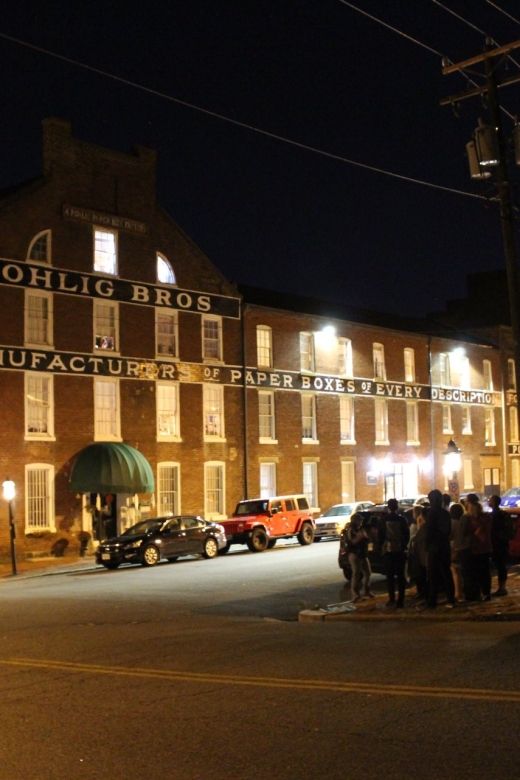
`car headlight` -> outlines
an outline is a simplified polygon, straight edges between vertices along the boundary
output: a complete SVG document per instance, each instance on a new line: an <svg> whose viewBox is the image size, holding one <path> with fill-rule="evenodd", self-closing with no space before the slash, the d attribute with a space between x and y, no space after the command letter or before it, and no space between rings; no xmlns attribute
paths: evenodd
<svg viewBox="0 0 520 780"><path fill-rule="evenodd" d="M142 542L142 540L138 540L125 546L125 550L129 550L136 549L141 546Z"/></svg>

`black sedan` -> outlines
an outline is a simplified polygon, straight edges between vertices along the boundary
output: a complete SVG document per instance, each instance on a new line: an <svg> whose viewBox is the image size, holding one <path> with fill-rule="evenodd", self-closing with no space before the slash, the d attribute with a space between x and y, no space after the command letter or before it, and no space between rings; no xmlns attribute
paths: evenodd
<svg viewBox="0 0 520 780"><path fill-rule="evenodd" d="M220 550L226 546L227 542L224 530L221 525L207 521L200 516L170 516L144 520L129 528L122 535L101 542L96 552L96 562L108 569L115 569L124 563L138 563L144 566L155 566L162 558L172 562L185 555L201 555L206 558L215 558Z"/></svg>

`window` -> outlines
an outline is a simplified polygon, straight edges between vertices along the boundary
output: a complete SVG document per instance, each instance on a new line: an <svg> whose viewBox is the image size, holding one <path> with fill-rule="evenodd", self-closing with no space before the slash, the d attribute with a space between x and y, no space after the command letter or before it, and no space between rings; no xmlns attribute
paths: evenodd
<svg viewBox="0 0 520 780"><path fill-rule="evenodd" d="M464 489L473 489L474 485L473 486L472 467L472 459L463 459L463 481Z"/></svg>
<svg viewBox="0 0 520 780"><path fill-rule="evenodd" d="M493 391L493 387L492 366L491 361L486 359L487 360L483 360L483 375L484 389L489 391Z"/></svg>
<svg viewBox="0 0 520 780"><path fill-rule="evenodd" d="M260 498L266 499L276 494L276 463L260 463Z"/></svg>
<svg viewBox="0 0 520 780"><path fill-rule="evenodd" d="M95 428L94 438L98 441L109 440L120 440L120 415L119 392L119 384L117 379L107 378L96 378L94 381L94 406Z"/></svg>
<svg viewBox="0 0 520 780"><path fill-rule="evenodd" d="M26 464L25 471L25 533L32 533L40 531L55 532L54 497L54 466L42 463Z"/></svg>
<svg viewBox="0 0 520 780"><path fill-rule="evenodd" d="M95 349L103 350L118 351L118 326L119 308L117 303L101 301L94 301L94 339Z"/></svg>
<svg viewBox="0 0 520 780"><path fill-rule="evenodd" d="M25 341L26 345L48 347L53 346L53 298L52 293L25 290Z"/></svg>
<svg viewBox="0 0 520 780"><path fill-rule="evenodd" d="M51 230L47 230L37 234L33 239L29 246L27 257L28 260L38 262L51 263Z"/></svg>
<svg viewBox="0 0 520 780"><path fill-rule="evenodd" d="M302 491L307 498L310 507L318 508L318 500L317 467L317 462L303 462L303 489Z"/></svg>
<svg viewBox="0 0 520 780"><path fill-rule="evenodd" d="M450 361L448 353L440 353L439 358L440 381L440 385L444 387L451 386L451 378Z"/></svg>
<svg viewBox="0 0 520 780"><path fill-rule="evenodd" d="M520 485L520 459L511 459L511 481L512 485L516 486ZM494 483L498 485L498 482Z"/></svg>
<svg viewBox="0 0 520 780"><path fill-rule="evenodd" d="M180 469L179 464L172 462L164 462L158 464L158 512L159 516L164 516L170 514L176 515L180 513Z"/></svg>
<svg viewBox="0 0 520 780"><path fill-rule="evenodd" d="M508 359L508 384L511 389L516 389L516 370L515 363L514 359Z"/></svg>
<svg viewBox="0 0 520 780"><path fill-rule="evenodd" d="M351 377L353 376L353 360L352 343L350 339L346 338L338 338L338 352L339 374L344 376Z"/></svg>
<svg viewBox="0 0 520 780"><path fill-rule="evenodd" d="M309 332L300 332L300 367L302 371L315 372L315 360L314 339L314 335Z"/></svg>
<svg viewBox="0 0 520 780"><path fill-rule="evenodd" d="M509 410L510 434L510 442L518 442L519 440L518 415L518 411L516 407L511 406Z"/></svg>
<svg viewBox="0 0 520 780"><path fill-rule="evenodd" d="M309 441L317 441L316 413L316 399L314 395L301 395L302 417L302 439Z"/></svg>
<svg viewBox="0 0 520 780"><path fill-rule="evenodd" d="M343 443L355 443L354 416L354 398L349 396L339 396L340 410L340 441Z"/></svg>
<svg viewBox="0 0 520 780"><path fill-rule="evenodd" d="M471 408L471 407L467 405L463 405L461 408L462 420L462 434L469 435L472 433Z"/></svg>
<svg viewBox="0 0 520 780"><path fill-rule="evenodd" d="M268 391L258 391L259 415L259 431L260 441L267 441L271 442L275 440L275 407L274 392Z"/></svg>
<svg viewBox="0 0 520 780"><path fill-rule="evenodd" d="M346 503L351 502L356 500L355 487L355 465L353 461L343 461L341 464L341 487L342 491L341 496L341 502Z"/></svg>
<svg viewBox="0 0 520 780"><path fill-rule="evenodd" d="M262 325L256 327L257 347L257 365L260 367L272 368L273 364L272 339L272 328Z"/></svg>
<svg viewBox="0 0 520 780"><path fill-rule="evenodd" d="M384 352L384 348L382 344L374 343L373 346L373 356L374 378L379 379L386 379L386 374Z"/></svg>
<svg viewBox="0 0 520 780"><path fill-rule="evenodd" d="M415 356L414 349L410 348L404 348L404 372L405 382L411 383L415 382Z"/></svg>
<svg viewBox="0 0 520 780"><path fill-rule="evenodd" d="M222 361L222 323L220 317L216 317L202 316L202 356L204 360L217 361Z"/></svg>
<svg viewBox="0 0 520 780"><path fill-rule="evenodd" d="M42 438L47 439L54 438L53 389L53 377L40 373L29 373L25 373L25 396L26 400L25 417L25 434L27 438Z"/></svg>
<svg viewBox="0 0 520 780"><path fill-rule="evenodd" d="M407 444L419 444L419 431L418 408L417 402L410 401L406 403L407 436Z"/></svg>
<svg viewBox="0 0 520 780"><path fill-rule="evenodd" d="M375 399L375 444L388 444L388 405L386 400L380 399Z"/></svg>
<svg viewBox="0 0 520 780"><path fill-rule="evenodd" d="M470 364L468 356L461 356L459 359L459 367L460 383L460 387L464 389L470 389Z"/></svg>
<svg viewBox="0 0 520 780"><path fill-rule="evenodd" d="M448 404L442 404L442 417L443 433L453 433L452 425L451 410L451 406Z"/></svg>
<svg viewBox="0 0 520 780"><path fill-rule="evenodd" d="M94 270L106 274L117 275L117 232L98 228L94 228Z"/></svg>
<svg viewBox="0 0 520 780"><path fill-rule="evenodd" d="M494 446L496 442L495 437L495 420L494 409L485 409L485 442L486 446Z"/></svg>
<svg viewBox="0 0 520 780"><path fill-rule="evenodd" d="M178 332L177 327L178 323L177 318L177 313L164 310L156 309L155 315L156 337L156 355L160 358L174 358L178 357Z"/></svg>
<svg viewBox="0 0 520 780"><path fill-rule="evenodd" d="M176 281L175 275L172 267L168 260L162 255L158 253L157 256L157 279L159 283L175 285Z"/></svg>
<svg viewBox="0 0 520 780"><path fill-rule="evenodd" d="M225 464L218 462L209 462L205 464L204 476L205 478L204 484L205 496L205 515L206 519L225 518Z"/></svg>
<svg viewBox="0 0 520 780"><path fill-rule="evenodd" d="M204 427L204 439L224 439L224 403L223 386L215 385L203 384L203 391Z"/></svg>
<svg viewBox="0 0 520 780"><path fill-rule="evenodd" d="M158 381L156 387L157 438L161 440L179 440L180 436L179 409L179 388L178 383Z"/></svg>

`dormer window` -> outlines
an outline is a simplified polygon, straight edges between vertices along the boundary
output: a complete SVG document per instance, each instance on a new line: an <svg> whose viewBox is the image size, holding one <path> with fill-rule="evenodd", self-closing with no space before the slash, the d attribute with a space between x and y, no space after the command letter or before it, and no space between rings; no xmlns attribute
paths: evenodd
<svg viewBox="0 0 520 780"><path fill-rule="evenodd" d="M171 265L167 259L162 255L158 253L157 256L157 279L159 283L175 285L176 281L175 274Z"/></svg>
<svg viewBox="0 0 520 780"><path fill-rule="evenodd" d="M27 256L27 259L33 261L46 263L50 263L51 259L51 230L46 230L37 234L30 243Z"/></svg>

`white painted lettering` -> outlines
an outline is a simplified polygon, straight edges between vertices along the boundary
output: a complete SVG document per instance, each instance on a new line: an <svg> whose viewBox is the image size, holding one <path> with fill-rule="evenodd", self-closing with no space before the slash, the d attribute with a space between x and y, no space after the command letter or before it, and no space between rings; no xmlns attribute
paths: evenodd
<svg viewBox="0 0 520 780"><path fill-rule="evenodd" d="M180 308L187 309L191 307L193 302L191 296L186 293L179 293L177 296L177 303Z"/></svg>
<svg viewBox="0 0 520 780"><path fill-rule="evenodd" d="M403 387L398 385L398 386L395 387L396 396L399 397L403 397Z"/></svg>
<svg viewBox="0 0 520 780"><path fill-rule="evenodd" d="M335 379L335 386L336 392L344 392L345 388L343 380L339 379Z"/></svg>
<svg viewBox="0 0 520 780"><path fill-rule="evenodd" d="M302 379L302 389L309 389L311 386L310 381L310 377L306 376L303 376Z"/></svg>
<svg viewBox="0 0 520 780"><path fill-rule="evenodd" d="M420 398L421 396L421 388L419 387L415 387L413 388L416 398Z"/></svg>
<svg viewBox="0 0 520 780"><path fill-rule="evenodd" d="M139 373L140 363L137 361L128 360L127 363L126 370L127 376L134 376L138 377Z"/></svg>
<svg viewBox="0 0 520 780"><path fill-rule="evenodd" d="M279 387L280 385L280 376L277 374L271 373L270 376L270 385L272 386Z"/></svg>
<svg viewBox="0 0 520 780"><path fill-rule="evenodd" d="M355 384L354 380L348 380L347 385L347 392L350 393L354 393L355 391Z"/></svg>
<svg viewBox="0 0 520 780"><path fill-rule="evenodd" d="M70 361L69 365L71 370L75 372L84 372L85 368L85 362L84 358L78 356L74 356Z"/></svg>
<svg viewBox="0 0 520 780"><path fill-rule="evenodd" d="M175 366L168 364L163 364L160 368L160 373L163 378L175 379Z"/></svg>
<svg viewBox="0 0 520 780"><path fill-rule="evenodd" d="M167 307L171 307L171 291L164 289L155 289L156 297L156 305L164 306Z"/></svg>
<svg viewBox="0 0 520 780"><path fill-rule="evenodd" d="M405 389L405 397L408 398L413 397L413 390L416 389L408 386L406 386Z"/></svg>
<svg viewBox="0 0 520 780"><path fill-rule="evenodd" d="M237 382L241 379L242 373L240 370L235 369L231 369L231 384L235 384Z"/></svg>
<svg viewBox="0 0 520 780"><path fill-rule="evenodd" d="M47 289L52 289L51 280L51 271L37 268L30 268L31 276L29 283L32 286L39 286L38 282L43 282L43 286Z"/></svg>
<svg viewBox="0 0 520 780"><path fill-rule="evenodd" d="M109 280L98 280L95 284L95 289L98 294L103 297L111 297L114 291L112 282Z"/></svg>
<svg viewBox="0 0 520 780"><path fill-rule="evenodd" d="M315 377L314 380L314 389L319 390L321 390L323 387L323 380L320 378L322 377Z"/></svg>
<svg viewBox="0 0 520 780"><path fill-rule="evenodd" d="M88 359L88 363L92 364L93 368L93 373L98 375L99 371L99 367L103 365L103 358L100 358L92 357Z"/></svg>
<svg viewBox="0 0 520 780"><path fill-rule="evenodd" d="M149 293L147 288L141 285L131 284L133 292L131 300L134 301L143 302L147 303L149 300Z"/></svg>
<svg viewBox="0 0 520 780"><path fill-rule="evenodd" d="M262 372L257 372L256 375L256 384L259 385L263 385L266 381L267 377L266 373Z"/></svg>
<svg viewBox="0 0 520 780"><path fill-rule="evenodd" d="M378 383L376 383L376 395L384 395L385 393L385 388L384 384Z"/></svg>
<svg viewBox="0 0 520 780"><path fill-rule="evenodd" d="M89 287L89 277L85 276L81 276L81 281L82 279L83 285L81 290L81 294L89 295L90 294Z"/></svg>
<svg viewBox="0 0 520 780"><path fill-rule="evenodd" d="M62 359L60 355L55 355L48 366L48 370L55 370L57 367L60 371L67 372L67 368Z"/></svg>
<svg viewBox="0 0 520 780"><path fill-rule="evenodd" d="M123 361L121 360L116 360L111 358L108 360L108 364L109 372L114 375L121 374L122 370L122 365ZM114 367L113 363L117 363L117 371Z"/></svg>
<svg viewBox="0 0 520 780"><path fill-rule="evenodd" d="M31 353L31 368L36 368L39 364L41 361L46 359L46 355L43 353L32 352L34 353Z"/></svg>
<svg viewBox="0 0 520 780"><path fill-rule="evenodd" d="M22 269L15 265L6 265L2 270L2 275L5 280L12 283L19 283L23 278L23 274Z"/></svg>
<svg viewBox="0 0 520 780"><path fill-rule="evenodd" d="M253 385L255 384L253 374L251 371L246 371L246 374L245 379L246 385Z"/></svg>
<svg viewBox="0 0 520 780"><path fill-rule="evenodd" d="M284 374L283 377L283 387L286 388L293 388L293 377L290 375Z"/></svg>
<svg viewBox="0 0 520 780"><path fill-rule="evenodd" d="M25 365L26 353L22 351L20 351L21 358L20 362L16 362L14 358L14 350L9 350L8 352L9 358L9 362L10 366L15 367L21 367Z"/></svg>
<svg viewBox="0 0 520 780"><path fill-rule="evenodd" d="M67 274L61 272L58 274L59 280L59 285L58 290L65 292L73 292L77 291L78 286L76 284L71 287L67 287Z"/></svg>
<svg viewBox="0 0 520 780"><path fill-rule="evenodd" d="M197 300L197 309L200 311L207 312L211 310L211 302L209 296L199 296Z"/></svg>

